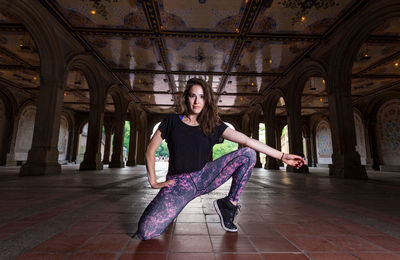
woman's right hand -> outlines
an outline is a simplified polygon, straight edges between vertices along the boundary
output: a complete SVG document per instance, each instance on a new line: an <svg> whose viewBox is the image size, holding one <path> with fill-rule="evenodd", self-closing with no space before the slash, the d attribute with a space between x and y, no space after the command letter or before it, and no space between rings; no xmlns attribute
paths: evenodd
<svg viewBox="0 0 400 260"><path fill-rule="evenodd" d="M169 180L164 182L160 182L150 183L150 184L153 189L160 189L164 187L168 187L173 185L175 184L175 180Z"/></svg>

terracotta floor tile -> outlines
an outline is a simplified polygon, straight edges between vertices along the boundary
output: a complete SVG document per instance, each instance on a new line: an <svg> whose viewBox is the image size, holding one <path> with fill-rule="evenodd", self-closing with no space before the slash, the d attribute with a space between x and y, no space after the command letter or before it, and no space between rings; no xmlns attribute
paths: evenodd
<svg viewBox="0 0 400 260"><path fill-rule="evenodd" d="M53 237L41 244L36 247L31 251L36 252L69 252L74 251L83 245L85 241L87 241L93 235L75 234L61 234Z"/></svg>
<svg viewBox="0 0 400 260"><path fill-rule="evenodd" d="M344 229L329 223L321 222L315 222L313 223L306 223L301 226L305 229L306 229L315 234L330 235L348 235L349 233L345 230Z"/></svg>
<svg viewBox="0 0 400 260"><path fill-rule="evenodd" d="M400 255L397 255L385 253L355 253L353 254L363 260L398 260L400 259Z"/></svg>
<svg viewBox="0 0 400 260"><path fill-rule="evenodd" d="M212 252L212 248L211 243L209 236L195 235L178 235L174 236L172 241L171 250L173 252Z"/></svg>
<svg viewBox="0 0 400 260"><path fill-rule="evenodd" d="M121 250L131 238L127 235L119 234L100 234L95 237L89 240L80 250L89 251L112 251L116 252Z"/></svg>
<svg viewBox="0 0 400 260"><path fill-rule="evenodd" d="M298 252L299 250L292 245L289 241L282 237L276 236L278 237L270 237L250 236L250 239L254 244L258 251L271 252Z"/></svg>
<svg viewBox="0 0 400 260"><path fill-rule="evenodd" d="M281 236L272 225L255 223L239 223L239 225L246 235L253 235L269 237L274 237Z"/></svg>
<svg viewBox="0 0 400 260"><path fill-rule="evenodd" d="M116 254L114 253L93 253L79 252L72 255L67 259L70 260L112 260L115 258Z"/></svg>
<svg viewBox="0 0 400 260"><path fill-rule="evenodd" d="M168 255L168 260L189 260L187 259L194 260L207 260L214 259L214 254L212 253L173 253Z"/></svg>
<svg viewBox="0 0 400 260"><path fill-rule="evenodd" d="M310 236L288 236L289 241L290 241L302 250L309 252L316 251L341 251L341 249L334 245L330 242L322 237L316 236L312 236L308 235Z"/></svg>
<svg viewBox="0 0 400 260"><path fill-rule="evenodd" d="M262 256L265 260L308 260L309 258L303 254L285 253L263 253Z"/></svg>
<svg viewBox="0 0 400 260"><path fill-rule="evenodd" d="M68 255L69 254L53 253L38 253L30 252L16 258L16 260L61 260L65 259Z"/></svg>
<svg viewBox="0 0 400 260"><path fill-rule="evenodd" d="M191 223L177 222L175 225L175 227L174 234L179 235L208 235L208 231L206 223Z"/></svg>
<svg viewBox="0 0 400 260"><path fill-rule="evenodd" d="M214 252L256 252L256 250L247 237L238 235L236 236L231 236L227 235L229 236L211 236L211 241L213 246Z"/></svg>
<svg viewBox="0 0 400 260"><path fill-rule="evenodd" d="M344 250L352 252L352 251L356 252L361 251L383 251L383 249L372 244L358 237L354 236L325 236L326 239L333 243L340 248L344 249Z"/></svg>
<svg viewBox="0 0 400 260"><path fill-rule="evenodd" d="M133 233L137 231L138 225L137 223L112 223L108 225L108 226L101 230L101 233L114 234L120 234Z"/></svg>
<svg viewBox="0 0 400 260"><path fill-rule="evenodd" d="M262 257L258 254L216 254L216 260L262 260Z"/></svg>
<svg viewBox="0 0 400 260"><path fill-rule="evenodd" d="M220 221L220 219L218 215L206 215L206 222L211 223L219 223Z"/></svg>
<svg viewBox="0 0 400 260"><path fill-rule="evenodd" d="M137 253L132 254L130 253L123 253L118 260L166 260L167 258L167 254L155 254Z"/></svg>
<svg viewBox="0 0 400 260"><path fill-rule="evenodd" d="M78 234L94 234L105 227L110 223L106 222L99 222L81 221L83 222L79 222L69 227L65 232L65 233Z"/></svg>
<svg viewBox="0 0 400 260"><path fill-rule="evenodd" d="M375 244L384 248L391 251L395 251L400 252L400 240L390 236L386 235L369 235L367 236L362 236L362 238L363 238L374 244Z"/></svg>
<svg viewBox="0 0 400 260"><path fill-rule="evenodd" d="M359 259L349 254L343 253L309 253L309 256L314 260L359 260ZM378 260L380 259L375 259Z"/></svg>
<svg viewBox="0 0 400 260"><path fill-rule="evenodd" d="M161 235L159 237L144 241L139 240L135 239L132 239L125 250L125 252L167 252L170 242L171 236L169 235Z"/></svg>
<svg viewBox="0 0 400 260"><path fill-rule="evenodd" d="M183 214L179 214L179 216L177 218L177 222L206 222L205 220L205 216L204 214L188 213L181 213Z"/></svg>
<svg viewBox="0 0 400 260"><path fill-rule="evenodd" d="M273 225L279 232L287 236L290 235L311 235L314 233L309 230L302 227L301 225L297 224L276 224L274 225Z"/></svg>

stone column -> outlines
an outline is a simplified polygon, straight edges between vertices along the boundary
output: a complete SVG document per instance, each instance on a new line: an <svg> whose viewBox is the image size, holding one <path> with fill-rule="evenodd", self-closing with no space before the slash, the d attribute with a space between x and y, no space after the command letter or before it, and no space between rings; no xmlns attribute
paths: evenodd
<svg viewBox="0 0 400 260"><path fill-rule="evenodd" d="M275 115L275 111L277 102L274 100L268 99L263 105L264 122L265 126L265 130L266 144L271 147L277 149L276 138ZM279 170L279 167L278 162L275 158L268 156L267 155L266 160L265 169L275 170Z"/></svg>
<svg viewBox="0 0 400 260"><path fill-rule="evenodd" d="M68 140L67 152L66 159L68 162L72 162L71 158L72 158L73 147L74 141L74 129L75 128L71 127L71 131L69 131Z"/></svg>
<svg viewBox="0 0 400 260"><path fill-rule="evenodd" d="M345 178L367 179L368 177L366 173L365 167L361 165L360 156L355 149L356 143L355 127L351 93L351 73L347 73L350 74L344 79L337 75L332 75L327 81L328 99L329 103L330 119L332 131L332 137L333 151L332 158L333 164L329 171L331 176Z"/></svg>
<svg viewBox="0 0 400 260"><path fill-rule="evenodd" d="M289 140L289 153L305 157L304 156L302 141L302 133L301 116L300 107L292 106L289 107L288 103L288 116L287 116ZM290 172L309 173L308 166L304 164L300 169L287 165L287 171Z"/></svg>
<svg viewBox="0 0 400 260"><path fill-rule="evenodd" d="M314 167L316 167L318 162L317 158L316 143L316 137L312 132L310 136L311 152L312 160L312 164L308 164Z"/></svg>
<svg viewBox="0 0 400 260"><path fill-rule="evenodd" d="M252 124L252 138L258 140L259 140L259 128L258 113L254 113L253 115L253 119L251 120ZM255 168L261 168L262 166L260 159L260 153L256 151L256 163L254 167Z"/></svg>
<svg viewBox="0 0 400 260"><path fill-rule="evenodd" d="M308 166L312 166L313 164L312 154L311 149L311 140L310 135L306 136L305 136L307 151L307 164Z"/></svg>
<svg viewBox="0 0 400 260"><path fill-rule="evenodd" d="M126 164L128 166L135 166L136 164L136 160L137 142L137 128L136 124L132 119L130 122L130 134L129 147L128 160Z"/></svg>
<svg viewBox="0 0 400 260"><path fill-rule="evenodd" d="M57 174L61 174L61 166L58 162L58 141L60 125L60 120L63 102L63 84L62 77L57 76L57 73L51 74L47 74L41 73L40 83L41 83L34 129L32 142L32 146L28 154L27 162L20 168L20 176L46 175Z"/></svg>
<svg viewBox="0 0 400 260"><path fill-rule="evenodd" d="M282 128L280 127L276 127L275 131L276 149L280 151L282 150L281 137L282 132ZM283 162L279 160L277 160L278 167L284 166ZM277 125L276 123L275 126Z"/></svg>
<svg viewBox="0 0 400 260"><path fill-rule="evenodd" d="M141 128L138 132L137 157L137 164L142 165L146 164L145 163L145 151L146 147L145 146L146 138L146 134L144 130L142 129Z"/></svg>
<svg viewBox="0 0 400 260"><path fill-rule="evenodd" d="M95 99L91 100L89 115L88 134L87 139L86 150L84 155L84 159L80 165L80 170L103 170L103 165L101 161L101 146L102 130L104 115L104 107L105 105L104 98L105 100L104 93L97 93L99 96Z"/></svg>
<svg viewBox="0 0 400 260"><path fill-rule="evenodd" d="M111 141L112 133L111 128L106 128L105 126L105 144L104 149L103 162L102 160L103 165L105 164L109 164L110 162L110 155Z"/></svg>
<svg viewBox="0 0 400 260"><path fill-rule="evenodd" d="M79 127L81 126L78 124L76 124L73 129L73 139L71 155L71 162L73 162L77 163L77 159L79 146L79 141L80 135L81 133Z"/></svg>
<svg viewBox="0 0 400 260"><path fill-rule="evenodd" d="M125 118L122 114L122 112L117 116L116 120L114 137L113 142L113 151L111 159L111 161L109 164L109 168L124 168L125 164L123 156L123 144L124 136Z"/></svg>
<svg viewBox="0 0 400 260"><path fill-rule="evenodd" d="M379 171L380 169L381 162L378 151L378 146L376 138L376 134L375 128L376 130L376 126L373 122L375 121L368 122L366 134L367 138L366 147L367 149L367 161L371 166L373 170L375 170Z"/></svg>

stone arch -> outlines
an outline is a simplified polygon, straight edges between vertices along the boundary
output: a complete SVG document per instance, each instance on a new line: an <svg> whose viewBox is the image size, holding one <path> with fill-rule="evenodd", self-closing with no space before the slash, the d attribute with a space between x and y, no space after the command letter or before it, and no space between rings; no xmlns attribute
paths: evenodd
<svg viewBox="0 0 400 260"><path fill-rule="evenodd" d="M29 104L29 105L24 106L20 113L18 117L18 123L15 141L15 161L23 161L27 160L28 153L32 145L33 134L37 109L37 107L33 105Z"/></svg>
<svg viewBox="0 0 400 260"><path fill-rule="evenodd" d="M332 156L333 152L332 137L331 129L329 121L327 118L322 118L322 119L315 123L315 131L317 159L319 165L325 165L332 164Z"/></svg>
<svg viewBox="0 0 400 260"><path fill-rule="evenodd" d="M341 36L334 39L330 55L330 61L328 70L329 74L333 74L339 80L341 79L350 80L351 73L354 61L358 52L362 45L373 31L378 27L391 18L400 17L400 2L396 0L389 0L385 1L370 1L363 6L356 17L343 25ZM351 87L346 84L343 85L346 87ZM335 87L341 87L341 84Z"/></svg>

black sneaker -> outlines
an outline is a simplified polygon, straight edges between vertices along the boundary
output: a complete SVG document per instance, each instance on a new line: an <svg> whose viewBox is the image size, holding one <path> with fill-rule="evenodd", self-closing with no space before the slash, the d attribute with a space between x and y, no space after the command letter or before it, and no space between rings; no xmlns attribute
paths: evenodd
<svg viewBox="0 0 400 260"><path fill-rule="evenodd" d="M224 199L219 199L214 201L213 203L217 213L219 216L221 223L223 229L230 232L237 232L237 227L233 222L235 217L238 213L240 206L236 206L231 203L228 198L222 198Z"/></svg>

